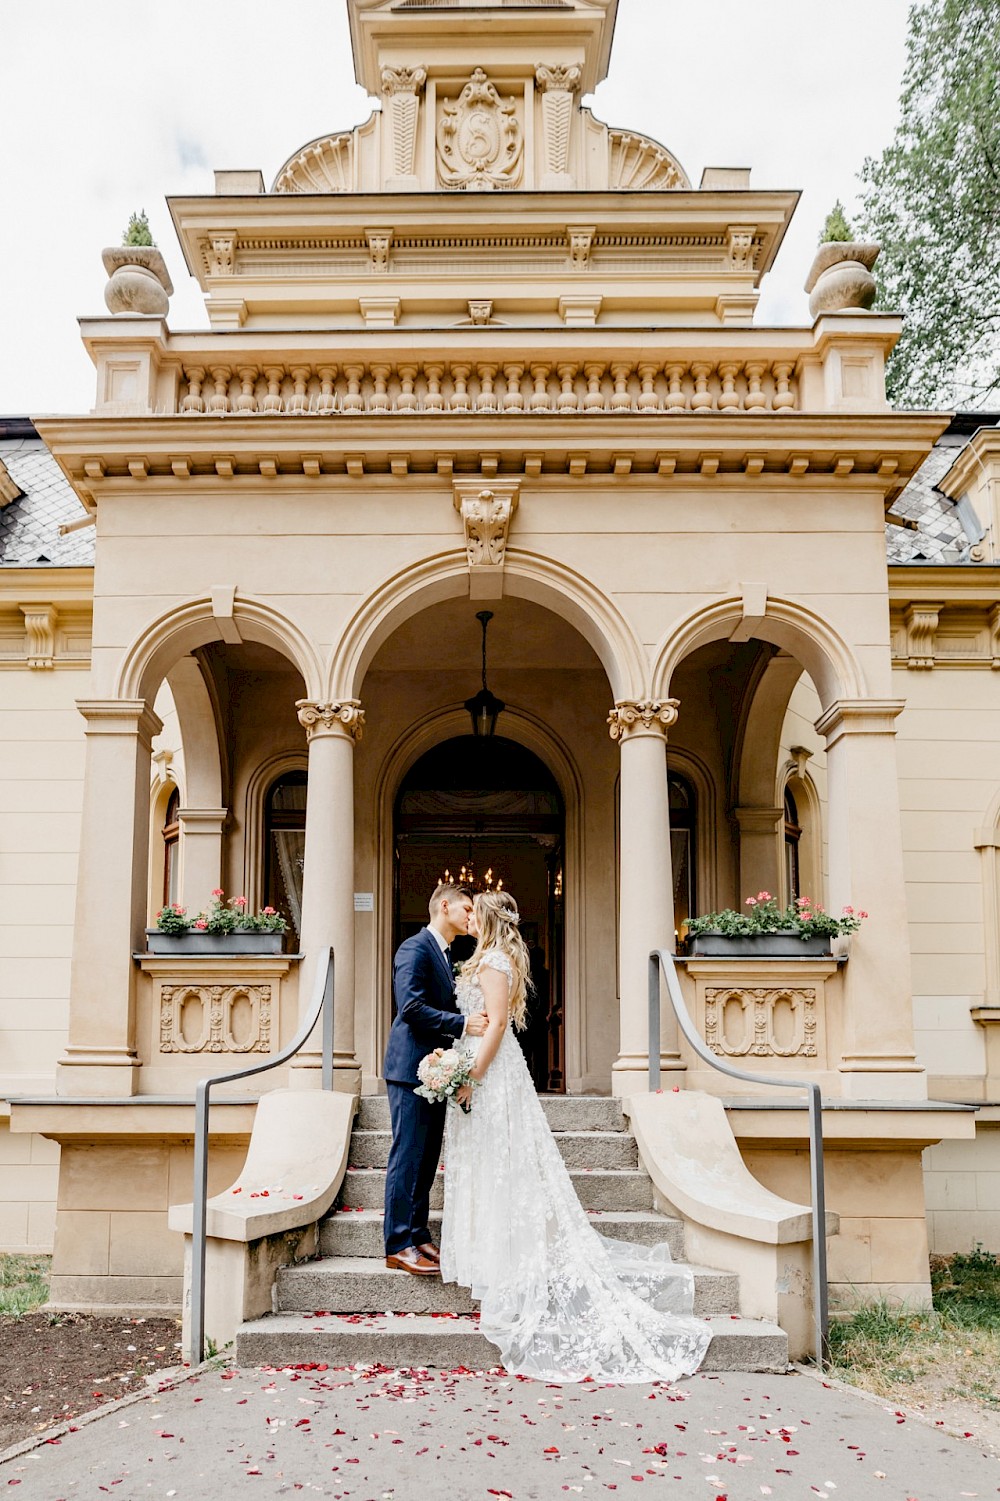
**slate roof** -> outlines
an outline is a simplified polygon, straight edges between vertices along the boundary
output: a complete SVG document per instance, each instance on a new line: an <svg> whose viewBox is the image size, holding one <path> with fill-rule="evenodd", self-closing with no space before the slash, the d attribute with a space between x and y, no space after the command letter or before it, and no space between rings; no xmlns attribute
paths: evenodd
<svg viewBox="0 0 1000 1501"><path fill-rule="evenodd" d="M9 419L0 423L0 456L10 476L23 494L0 509L0 567L92 566L94 561L94 527L87 527L64 536L59 533L60 525L81 518L86 512L50 452L27 421Z"/></svg>
<svg viewBox="0 0 1000 1501"><path fill-rule="evenodd" d="M968 563L970 543L980 540L967 535L956 506L935 487L974 433L981 427L1000 425L1000 412L957 413L950 425L890 509L893 513L917 523L917 531L886 525L887 556L889 564L946 565Z"/></svg>

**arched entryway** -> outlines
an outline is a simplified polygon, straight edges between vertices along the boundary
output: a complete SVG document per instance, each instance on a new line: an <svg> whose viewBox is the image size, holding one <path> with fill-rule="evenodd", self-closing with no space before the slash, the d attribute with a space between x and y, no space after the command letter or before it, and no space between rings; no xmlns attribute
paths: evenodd
<svg viewBox="0 0 1000 1501"><path fill-rule="evenodd" d="M394 804L393 947L427 922L427 897L438 880L450 876L478 889L501 886L516 895L531 959L536 990L522 1044L538 1089L563 1092L566 1078L563 1027L563 992L565 808L556 780L544 762L526 747L501 736L486 740L464 735L441 742L419 758L404 777ZM453 947L461 959L463 940Z"/></svg>

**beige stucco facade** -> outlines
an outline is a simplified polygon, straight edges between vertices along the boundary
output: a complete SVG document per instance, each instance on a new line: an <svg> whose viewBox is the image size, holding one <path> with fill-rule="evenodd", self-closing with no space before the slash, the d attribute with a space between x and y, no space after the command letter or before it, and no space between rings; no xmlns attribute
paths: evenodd
<svg viewBox="0 0 1000 1501"><path fill-rule="evenodd" d="M743 169L709 170L696 190L663 146L599 123L578 101L607 68L615 0L492 13L471 2L453 14L349 0L359 78L382 104L367 123L297 151L267 193L258 173L218 173L215 195L171 201L175 226L210 313L208 332L175 331L161 313L120 310L81 321L97 377L94 411L37 425L94 525L96 569L0 569L0 1001L9 1125L0 1119L0 1241L11 1247L50 1244L58 1162L53 1297L77 1306L177 1306L182 1252L165 1210L190 1196L191 1093L198 1077L289 1040L324 946L337 953L337 1084L376 1092L389 1017L390 961L400 922L401 793L424 756L469 733L464 701L480 685L477 610L490 609L490 686L506 704L497 733L538 760L561 818L548 891L550 970L559 974L558 1088L625 1095L647 1088L646 964L651 947L673 947L680 862L698 911L736 904L763 887L789 898L786 791L797 809L797 890L872 914L844 954L820 961L684 961L685 998L713 1047L767 1072L815 1076L828 1099L829 1204L842 1218L830 1250L835 1297L927 1294L927 1249L1000 1241L1000 761L1000 507L994 470L976 509L989 522L973 567L886 569L885 517L948 423L947 415L890 411L883 367L900 319L847 308L800 328L756 327L753 309L797 195L753 189ZM177 788L181 901L202 908L215 884L266 901L273 787L309 774L295 943L281 959L194 962L146 958L143 930L163 899L163 813ZM775 1192L805 1199L804 1113L779 1109L760 1091L728 1112L749 1166ZM315 1053L213 1109L213 1182L232 1182L248 1140L256 1088L317 1085ZM666 1083L731 1096L730 1084L690 1058L664 1026ZM669 771L690 801L686 847L672 837Z"/></svg>

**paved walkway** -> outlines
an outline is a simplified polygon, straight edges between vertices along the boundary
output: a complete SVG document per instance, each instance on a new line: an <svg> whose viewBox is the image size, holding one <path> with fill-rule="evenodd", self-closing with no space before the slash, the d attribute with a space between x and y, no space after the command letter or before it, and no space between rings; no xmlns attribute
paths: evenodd
<svg viewBox="0 0 1000 1501"><path fill-rule="evenodd" d="M412 1497L524 1501L553 1501L564 1494L633 1496L637 1482L684 1501L792 1501L943 1501L1000 1495L1000 1460L976 1445L807 1375L699 1375L677 1387L544 1386L499 1375L437 1372L421 1377L382 1371L212 1369L169 1389L123 1405L0 1465L0 1493L41 1500L166 1497L184 1501L226 1501L232 1497L318 1496L349 1501L408 1501Z"/></svg>

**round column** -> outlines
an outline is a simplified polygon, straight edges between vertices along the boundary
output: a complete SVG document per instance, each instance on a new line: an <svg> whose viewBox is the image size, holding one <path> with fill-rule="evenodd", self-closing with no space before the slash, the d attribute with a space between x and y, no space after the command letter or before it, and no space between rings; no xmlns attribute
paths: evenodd
<svg viewBox="0 0 1000 1501"><path fill-rule="evenodd" d="M608 721L612 738L620 744L620 889L619 906L620 1051L613 1068L612 1085L614 1095L623 1096L648 1090L648 955L653 948L675 949L674 914L666 753L667 728L677 720L677 700L617 701ZM661 1011L661 1067L668 1070L683 1069L672 1010Z"/></svg>
<svg viewBox="0 0 1000 1501"><path fill-rule="evenodd" d="M305 956L299 977L299 1011L305 1010L313 1000L319 952L332 945L335 956L334 1061L335 1087L353 1091L358 1087L359 1075L354 1049L355 970L354 947L354 748L363 733L364 713L357 699L326 703L304 700L297 702L298 717L306 732L308 747L308 779L300 945ZM318 1086L321 1060L319 1028L292 1066L291 1081L294 1085Z"/></svg>
<svg viewBox="0 0 1000 1501"><path fill-rule="evenodd" d="M76 705L86 721L86 756L70 989L70 1010L67 1048L57 1064L57 1090L66 1095L131 1095L137 1090L139 1061L136 1052L134 951L145 949L151 739L163 730L161 721L145 700L79 700Z"/></svg>

